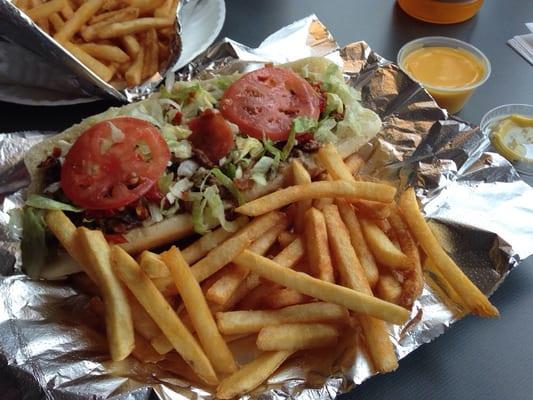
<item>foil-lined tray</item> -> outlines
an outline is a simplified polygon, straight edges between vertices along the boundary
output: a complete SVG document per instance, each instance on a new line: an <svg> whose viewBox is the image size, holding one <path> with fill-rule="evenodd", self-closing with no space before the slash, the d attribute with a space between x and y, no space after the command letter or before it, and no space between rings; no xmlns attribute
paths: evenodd
<svg viewBox="0 0 533 400"><path fill-rule="evenodd" d="M70 77L69 86L80 88L82 92L88 96L94 95L102 97L110 97L122 102L131 102L144 98L156 90L166 74L178 60L181 52L181 28L179 20L180 12L183 2L179 2L176 11L177 16L174 27L176 31L169 44L170 54L165 71L159 71L140 85L119 90L103 80L67 51L45 32L22 11L13 4L11 0L0 0L0 35L21 46L39 55L57 67L58 71Z"/></svg>
<svg viewBox="0 0 533 400"><path fill-rule="evenodd" d="M508 273L533 251L533 192L504 158L487 150L490 143L475 125L448 116L417 83L413 82L393 64L372 51L364 41L339 48L331 35L314 15L283 28L268 38L255 50L226 38L178 73L179 79L190 79L215 73L250 70L267 62L284 62L311 55L326 56L342 65L351 84L361 90L363 104L379 113L384 125L378 136L360 151L367 161L362 173L394 182L400 187L413 184L435 231L445 248L467 274L484 293L490 294L501 284ZM104 337L92 327L86 306L89 299L61 281L32 281L20 273L20 246L18 225L8 220L12 210L22 206L27 174L21 162L24 151L47 136L43 131L0 135L0 195L5 196L0 212L0 278L0 358L14 374L29 398L94 399L209 399L215 397L208 389L173 375L154 365L143 365L131 358L119 363L109 362ZM264 384L243 398L280 399L331 399L340 393L347 392L374 374L360 337L355 335L332 351L307 351L293 357ZM448 295L446 285L428 271L423 293L415 303L409 320L404 326L391 326L391 335L398 357L402 358L423 344L432 341L466 313ZM250 357L251 343L238 342L232 347L240 361ZM355 343L356 352L348 359L345 349Z"/></svg>

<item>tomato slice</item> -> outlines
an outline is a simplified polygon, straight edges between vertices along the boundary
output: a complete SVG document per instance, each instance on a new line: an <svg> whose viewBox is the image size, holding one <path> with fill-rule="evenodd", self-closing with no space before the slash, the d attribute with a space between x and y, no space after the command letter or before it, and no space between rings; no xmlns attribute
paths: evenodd
<svg viewBox="0 0 533 400"><path fill-rule="evenodd" d="M66 155L61 171L61 186L65 194L74 204L88 209L105 210L120 208L136 200L152 188L157 180L163 173L170 158L170 152L168 146L157 128L144 120L128 117L121 117L97 123L83 133L77 140Z"/></svg>
<svg viewBox="0 0 533 400"><path fill-rule="evenodd" d="M320 113L320 97L308 82L295 73L288 69L270 66L248 73L232 84L225 92L220 102L220 109L225 118L239 126L242 133L261 139L265 136L275 141L287 140L290 131L293 119L299 116L307 116L318 120Z"/></svg>
<svg viewBox="0 0 533 400"><path fill-rule="evenodd" d="M188 139L191 143L194 149L199 150L214 164L218 164L218 161L226 155L230 151L234 144L232 131L229 125L221 114L209 108L197 117L191 120L188 125L192 132Z"/></svg>

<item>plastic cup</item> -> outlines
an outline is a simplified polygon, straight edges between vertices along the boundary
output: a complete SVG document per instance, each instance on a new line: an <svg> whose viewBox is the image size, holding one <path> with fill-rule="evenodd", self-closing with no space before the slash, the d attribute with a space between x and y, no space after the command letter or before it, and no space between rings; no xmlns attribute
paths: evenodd
<svg viewBox="0 0 533 400"><path fill-rule="evenodd" d="M487 57L477 48L465 42L451 38L434 36L436 37L426 37L414 40L405 44L400 50L397 57L397 61L400 68L414 80L421 84L433 97L441 108L445 108L451 113L456 113L462 109L475 90L487 80L491 72L491 66ZM404 66L405 57L412 52L421 48L427 47L446 47L456 49L462 49L470 53L480 62L484 69L484 74L480 80L472 84L460 87L456 87L436 86L422 82L410 74Z"/></svg>

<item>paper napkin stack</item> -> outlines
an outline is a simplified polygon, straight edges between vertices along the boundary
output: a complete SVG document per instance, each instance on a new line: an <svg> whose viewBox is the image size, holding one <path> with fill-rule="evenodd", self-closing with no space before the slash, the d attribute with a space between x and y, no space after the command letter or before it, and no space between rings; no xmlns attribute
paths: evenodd
<svg viewBox="0 0 533 400"><path fill-rule="evenodd" d="M533 22L525 24L532 33L521 35L515 36L507 42L513 48L533 66Z"/></svg>

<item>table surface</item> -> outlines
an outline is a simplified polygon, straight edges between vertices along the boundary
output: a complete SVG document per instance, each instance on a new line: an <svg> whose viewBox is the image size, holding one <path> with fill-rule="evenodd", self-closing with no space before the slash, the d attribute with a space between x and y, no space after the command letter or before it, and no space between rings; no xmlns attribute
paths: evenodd
<svg viewBox="0 0 533 400"><path fill-rule="evenodd" d="M315 12L341 45L364 39L378 53L393 61L399 49L405 42L422 36L439 35L454 37L467 41L481 49L492 62L492 76L473 96L460 114L464 119L477 123L486 111L498 105L510 103L533 103L533 68L505 43L511 36L528 32L523 23L533 21L533 7L530 0L487 1L476 17L464 23L453 25L434 25L416 21L402 12L392 0L334 0L280 0L262 1L228 0L226 24L221 34L251 46L256 46L269 34L281 27ZM457 323L444 335L419 349L400 362L399 371L371 379L341 399L435 399L531 399L533 395L533 336L530 332L533 321L533 259L532 256L510 275L491 300L501 311L500 319L484 319L468 317ZM89 115L105 110L113 103L102 101L84 105L52 108L23 106L0 103L0 132L40 129L45 130L61 130ZM18 398L16 390L10 395L3 390L6 379L0 379L0 392L12 399Z"/></svg>

